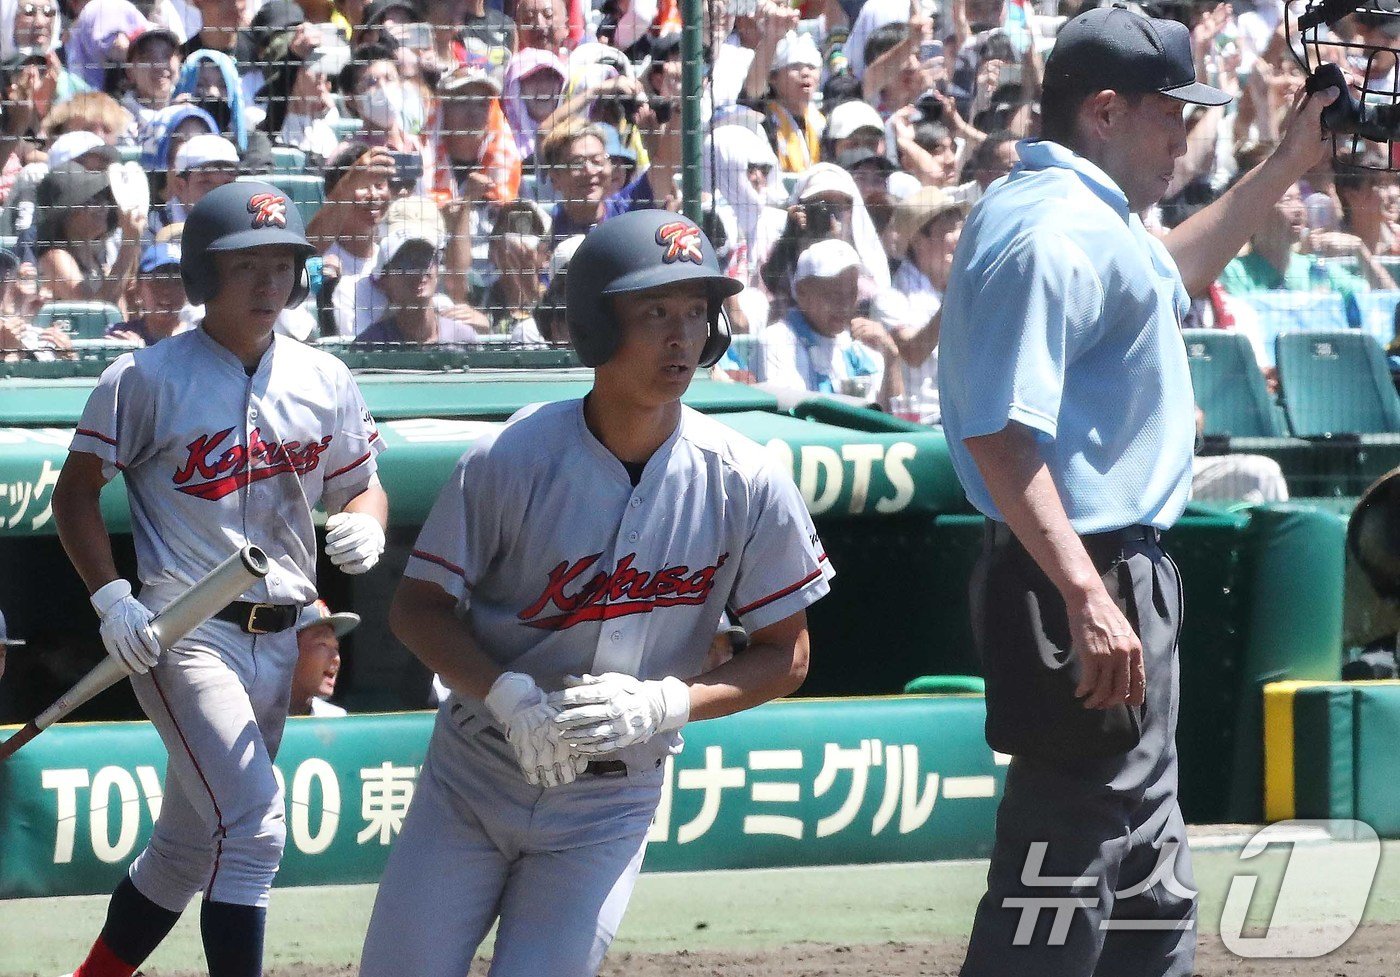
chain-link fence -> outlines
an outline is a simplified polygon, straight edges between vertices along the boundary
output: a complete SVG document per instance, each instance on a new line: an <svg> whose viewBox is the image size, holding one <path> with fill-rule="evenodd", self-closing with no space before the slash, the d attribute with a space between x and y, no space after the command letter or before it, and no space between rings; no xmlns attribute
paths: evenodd
<svg viewBox="0 0 1400 977"><path fill-rule="evenodd" d="M265 179L296 205L313 247L306 299L280 315L278 333L331 348L357 368L409 369L500 365L500 350L545 350L530 366L569 362L562 295L570 254L592 225L633 208L672 207L702 221L729 273L749 286L725 307L736 342L716 370L719 378L865 399L912 419L938 423L938 313L962 223L981 195L1016 163L1018 140L1038 135L1045 59L1074 4L1014 0L600 0L352 0L201 0L0 0L0 273L0 369L13 376L93 372L124 350L156 342L201 321L179 277L184 219L209 190L233 180ZM1386 141L1344 139L1336 158L1287 191L1208 292L1195 298L1185 324L1203 435L1201 465L1203 494L1229 499L1353 493L1389 456L1400 415L1391 375L1400 264L1400 193ZM1187 24L1199 77L1235 96L1230 106L1187 108L1187 148L1161 204L1142 216L1150 231L1164 235L1205 207L1272 152L1309 68L1334 59L1363 102L1393 101L1400 70L1388 38L1396 18L1379 8L1337 20L1304 51L1278 4L1157 1L1145 12ZM1236 461L1243 454L1274 458L1275 468Z"/></svg>

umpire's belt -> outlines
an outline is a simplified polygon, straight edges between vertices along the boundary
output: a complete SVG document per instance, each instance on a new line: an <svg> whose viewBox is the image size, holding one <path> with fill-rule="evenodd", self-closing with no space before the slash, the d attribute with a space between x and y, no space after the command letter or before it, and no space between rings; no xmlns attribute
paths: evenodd
<svg viewBox="0 0 1400 977"><path fill-rule="evenodd" d="M274 633L284 631L294 626L300 613L300 605L293 604L287 605L234 601L214 614L214 618L238 625L245 633L254 635Z"/></svg>
<svg viewBox="0 0 1400 977"><path fill-rule="evenodd" d="M1118 543L1146 542L1152 544L1160 544L1161 532L1156 527L1145 525L1132 525L1119 529L1080 536L1086 545ZM985 537L993 545L1002 545L1018 541L1013 532L1007 524L987 518L985 525Z"/></svg>

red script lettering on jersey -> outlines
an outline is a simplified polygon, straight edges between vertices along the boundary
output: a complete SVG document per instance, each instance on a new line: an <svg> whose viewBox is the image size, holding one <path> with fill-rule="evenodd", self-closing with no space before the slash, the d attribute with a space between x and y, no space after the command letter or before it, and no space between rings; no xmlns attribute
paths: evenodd
<svg viewBox="0 0 1400 977"><path fill-rule="evenodd" d="M677 605L700 605L706 602L713 588L713 575L727 561L728 553L721 554L715 564L693 571L688 566L678 565L651 572L637 570L632 565L636 557L635 552L625 555L610 574L598 571L570 595L566 590L598 561L600 553L585 557L573 563L561 562L550 571L545 589L535 601L519 613L518 618L530 627L559 631L582 622L608 620ZM564 613L537 618L551 603Z"/></svg>
<svg viewBox="0 0 1400 977"><path fill-rule="evenodd" d="M172 481L180 492L210 501L218 500L253 482L288 473L303 475L315 469L322 454L334 439L331 435L304 444L299 441L265 442L258 428L253 429L247 447L236 442L220 452L220 448L235 430L228 428L211 435L201 435L186 446L189 453L186 462L173 476Z"/></svg>

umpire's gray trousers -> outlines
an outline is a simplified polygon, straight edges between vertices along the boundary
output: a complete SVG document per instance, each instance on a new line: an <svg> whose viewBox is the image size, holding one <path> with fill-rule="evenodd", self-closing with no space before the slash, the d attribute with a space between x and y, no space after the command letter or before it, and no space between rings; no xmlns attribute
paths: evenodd
<svg viewBox="0 0 1400 977"><path fill-rule="evenodd" d="M1141 740L1130 752L1107 758L1013 758L1008 768L988 877L988 891L979 904L962 976L975 977L1190 977L1197 939L1195 887L1177 795L1177 755L1175 743L1179 693L1177 643L1181 619L1181 581L1176 566L1154 540L1137 540L1121 544L1136 605L1147 683ZM988 605L987 567L1007 565L997 548L1020 546L1013 540L989 536L972 583L973 628L980 636L1001 625L1016 607ZM1019 564L1027 574L1040 572L1028 558Z"/></svg>

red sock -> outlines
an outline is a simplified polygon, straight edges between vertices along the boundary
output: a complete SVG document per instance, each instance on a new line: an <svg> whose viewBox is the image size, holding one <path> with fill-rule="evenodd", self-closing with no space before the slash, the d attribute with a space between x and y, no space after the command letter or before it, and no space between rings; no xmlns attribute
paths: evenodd
<svg viewBox="0 0 1400 977"><path fill-rule="evenodd" d="M100 936L93 946L84 962L71 977L133 977L136 967L120 959L107 945Z"/></svg>

